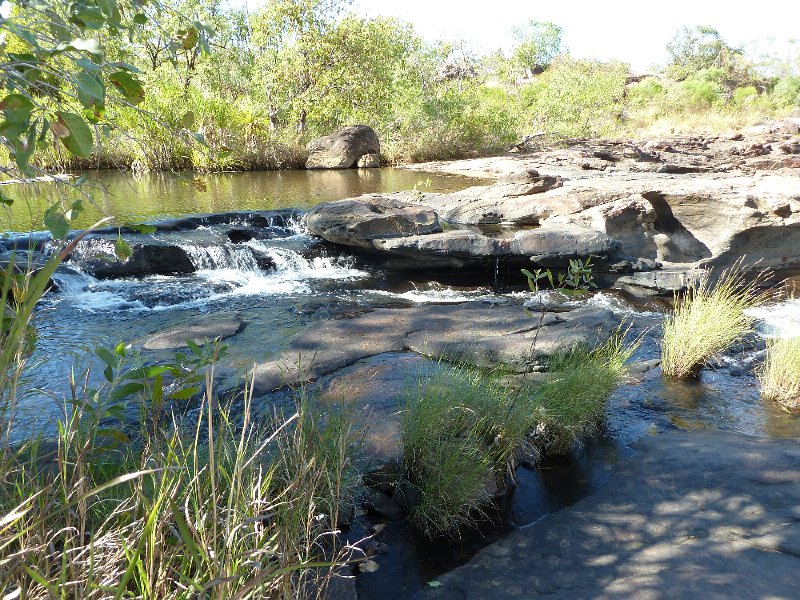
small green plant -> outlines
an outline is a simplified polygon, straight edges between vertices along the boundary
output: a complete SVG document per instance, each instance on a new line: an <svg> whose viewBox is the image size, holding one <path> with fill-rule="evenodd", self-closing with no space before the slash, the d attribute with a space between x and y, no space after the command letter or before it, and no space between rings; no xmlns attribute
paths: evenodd
<svg viewBox="0 0 800 600"><path fill-rule="evenodd" d="M784 339L768 340L766 356L763 366L756 372L761 386L761 393L764 398L775 402L788 411L800 411L800 337Z"/></svg>
<svg viewBox="0 0 800 600"><path fill-rule="evenodd" d="M759 277L747 282L740 262L723 272L716 281L710 271L705 271L683 296L676 297L673 312L664 320L661 344L662 352L662 372L667 377L688 378L697 376L703 364L712 357L728 348L751 332L754 320L745 311L762 303L768 297L766 293L758 291Z"/></svg>
<svg viewBox="0 0 800 600"><path fill-rule="evenodd" d="M592 273L591 257L584 259L570 259L566 273L559 273L556 279L550 269L538 269L532 272L526 269L521 270L522 274L527 276L529 287L534 293L539 292L540 288L539 282L545 280L549 283L551 288L568 295L580 295L597 288Z"/></svg>

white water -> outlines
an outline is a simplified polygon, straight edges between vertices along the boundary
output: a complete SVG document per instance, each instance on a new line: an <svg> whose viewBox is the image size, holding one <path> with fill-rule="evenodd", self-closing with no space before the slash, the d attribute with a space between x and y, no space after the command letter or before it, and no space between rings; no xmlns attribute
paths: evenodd
<svg viewBox="0 0 800 600"><path fill-rule="evenodd" d="M766 337L773 338L785 338L800 337L800 299L790 299L776 304L749 310L747 314L759 320L761 333Z"/></svg>

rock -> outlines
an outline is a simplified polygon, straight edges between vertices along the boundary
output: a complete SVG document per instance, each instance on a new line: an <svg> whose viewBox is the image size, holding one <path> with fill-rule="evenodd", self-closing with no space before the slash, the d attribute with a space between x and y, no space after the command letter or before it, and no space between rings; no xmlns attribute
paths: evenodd
<svg viewBox="0 0 800 600"><path fill-rule="evenodd" d="M226 318L212 318L188 323L174 327L164 331L155 333L146 339L143 346L146 350L156 350L175 349L188 347L187 340L200 344L205 344L217 338L226 339L239 333L245 328L245 322L236 316Z"/></svg>
<svg viewBox="0 0 800 600"><path fill-rule="evenodd" d="M367 560L359 563L358 568L361 573L373 573L379 569L378 563L372 560Z"/></svg>
<svg viewBox="0 0 800 600"><path fill-rule="evenodd" d="M733 433L695 431L651 436L637 444L637 455L623 464L603 490L513 533L479 552L464 565L436 578L442 585L419 592L421 600L494 600L498 598L547 598L551 600L570 600L576 598L793 598L800 584L800 508L795 500L800 494L800 444L796 441L752 438Z"/></svg>
<svg viewBox="0 0 800 600"><path fill-rule="evenodd" d="M306 169L344 169L352 167L365 155L380 155L380 143L377 135L371 127L364 125L353 125L341 129L331 134L312 141L308 146L309 156L306 163Z"/></svg>
<svg viewBox="0 0 800 600"><path fill-rule="evenodd" d="M257 396L287 385L313 380L345 368L369 357L408 350L424 356L488 367L504 367L522 372L539 363L555 351L578 343L594 347L605 341L618 324L612 312L601 308L585 307L555 314L547 314L543 320L528 314L520 304L488 305L482 302L469 302L462 304L417 306L404 309L378 309L352 319L331 320L317 323L291 341L278 359L256 365L252 373ZM308 357L307 362L298 365L298 356ZM346 387L339 395L347 397ZM368 378L370 371L366 369L363 376ZM379 385L365 389L380 389Z"/></svg>
<svg viewBox="0 0 800 600"><path fill-rule="evenodd" d="M375 490L391 495L404 478L399 465L395 463L387 463L379 468L367 472L362 476L362 480L365 485Z"/></svg>
<svg viewBox="0 0 800 600"><path fill-rule="evenodd" d="M376 168L380 167L380 155L376 153L374 154L365 154L359 159L357 164L358 168Z"/></svg>
<svg viewBox="0 0 800 600"><path fill-rule="evenodd" d="M309 232L330 242L357 247L371 247L371 240L378 238L391 238L432 233L441 231L437 214L429 208L378 195L368 195L357 198L319 204L308 212L305 219Z"/></svg>
<svg viewBox="0 0 800 600"><path fill-rule="evenodd" d="M405 513L410 513L422 502L422 495L419 489L413 484L407 481L403 481L394 493L393 500Z"/></svg>
<svg viewBox="0 0 800 600"><path fill-rule="evenodd" d="M196 269L189 256L183 248L177 245L166 243L149 243L147 244L133 244L131 257L124 261L111 258L102 259L94 258L91 251L84 252L70 259L78 263L81 269L100 279L109 278L140 277L151 275L172 275L193 273ZM101 246L94 256L110 256L108 252L104 252ZM109 242L109 249L113 248L113 242Z"/></svg>
<svg viewBox="0 0 800 600"><path fill-rule="evenodd" d="M397 504L392 501L392 498L382 492L376 491L370 491L365 496L363 504L366 509L371 513L387 520L401 520L404 516L404 512Z"/></svg>
<svg viewBox="0 0 800 600"><path fill-rule="evenodd" d="M542 267L564 266L570 259L595 257L605 259L619 247L619 243L602 232L576 226L551 224L538 228L526 230L514 234L511 244L511 253L520 255L529 256L531 261Z"/></svg>

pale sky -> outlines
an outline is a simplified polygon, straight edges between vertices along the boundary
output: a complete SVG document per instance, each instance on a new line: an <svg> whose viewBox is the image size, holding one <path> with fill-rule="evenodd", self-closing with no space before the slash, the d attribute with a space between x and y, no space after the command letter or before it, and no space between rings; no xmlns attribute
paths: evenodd
<svg viewBox="0 0 800 600"><path fill-rule="evenodd" d="M787 53L790 39L800 37L800 0L668 0L664 2L649 0L630 1L596 0L551 0L547 2L531 0L406 0L398 1L376 0L353 0L352 12L364 16L393 16L412 23L419 34L431 41L439 39L454 41L464 40L481 53L511 46L510 31L513 26L529 20L550 21L564 28L563 42L573 55L580 58L619 59L630 63L634 71L642 72L652 66L666 63L666 44L681 26L708 25L715 27L730 45L747 45L757 40L756 52ZM252 9L267 0L233 0L237 5L246 2Z"/></svg>

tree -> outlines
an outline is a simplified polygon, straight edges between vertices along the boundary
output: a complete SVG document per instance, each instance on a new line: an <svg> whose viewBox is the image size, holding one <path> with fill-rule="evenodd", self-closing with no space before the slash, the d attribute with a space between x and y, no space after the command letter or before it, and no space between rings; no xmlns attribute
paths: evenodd
<svg viewBox="0 0 800 600"><path fill-rule="evenodd" d="M55 150L82 159L89 159L115 124L107 117L112 106L136 107L146 98L139 68L106 52L122 40L134 38L162 9L159 2L140 0L10 0L9 17L0 18L0 79L6 95L0 101L0 143L7 151L13 163L0 166L0 171L11 177L29 177L46 174L46 170L36 166L36 157ZM45 224L57 239L65 236L68 229L68 216L79 207L74 205L61 212L56 206L47 214ZM202 46L208 32L204 25L196 21L186 24L183 47L187 52L193 46ZM0 194L0 202L11 206L13 199Z"/></svg>
<svg viewBox="0 0 800 600"><path fill-rule="evenodd" d="M721 69L728 75L743 75L744 57L742 49L730 46L721 36L715 28L708 26L697 26L692 28L684 27L678 31L666 47L670 57L668 68L670 75L678 80L682 80L705 69Z"/></svg>
<svg viewBox="0 0 800 600"><path fill-rule="evenodd" d="M513 29L512 34L516 44L512 56L512 60L516 67L526 76L532 76L544 71L561 51L562 28L551 22L530 21Z"/></svg>

